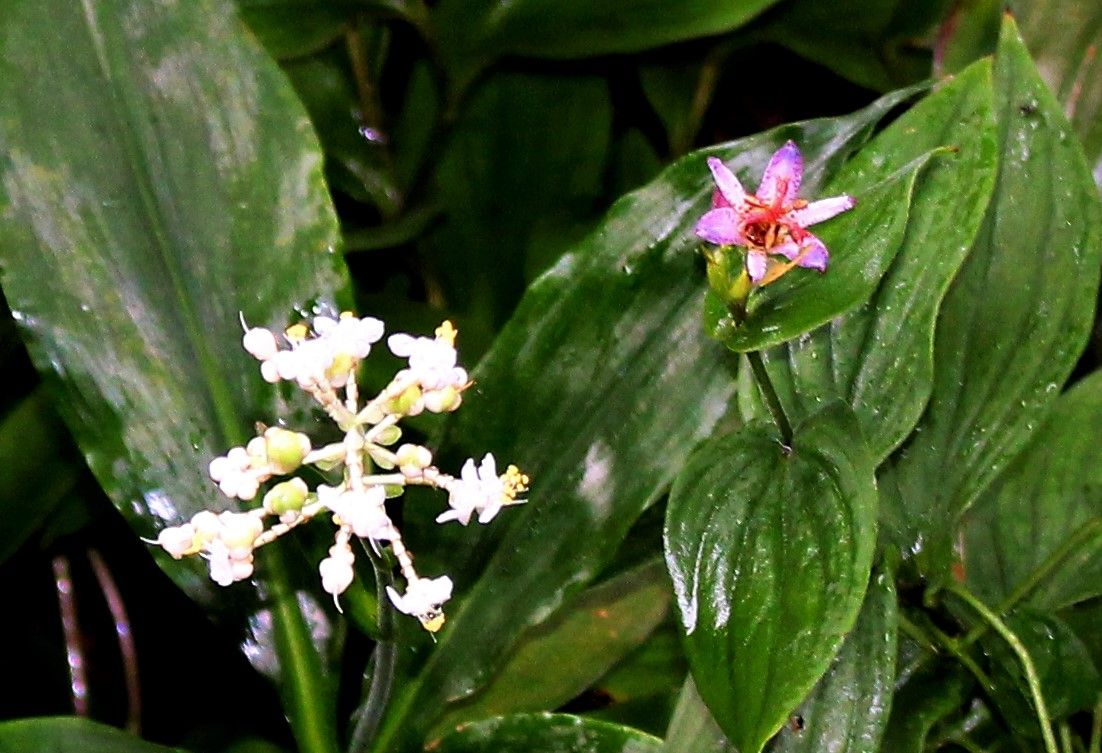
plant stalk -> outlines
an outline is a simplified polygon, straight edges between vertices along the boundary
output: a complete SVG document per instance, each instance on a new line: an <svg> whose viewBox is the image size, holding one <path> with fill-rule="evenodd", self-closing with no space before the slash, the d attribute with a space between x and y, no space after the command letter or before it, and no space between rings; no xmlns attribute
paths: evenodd
<svg viewBox="0 0 1102 753"><path fill-rule="evenodd" d="M776 391L772 384L759 351L751 351L746 353L753 373L771 416L781 435L783 444L786 448L790 448L793 440L793 431Z"/></svg>

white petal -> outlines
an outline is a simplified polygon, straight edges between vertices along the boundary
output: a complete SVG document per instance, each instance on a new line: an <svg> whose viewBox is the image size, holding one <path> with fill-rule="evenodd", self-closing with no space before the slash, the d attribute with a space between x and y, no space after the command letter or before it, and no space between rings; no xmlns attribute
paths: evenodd
<svg viewBox="0 0 1102 753"><path fill-rule="evenodd" d="M822 222L852 208L855 204L855 200L846 194L840 196L819 200L811 203L802 209L791 211L788 216L799 226L805 227Z"/></svg>

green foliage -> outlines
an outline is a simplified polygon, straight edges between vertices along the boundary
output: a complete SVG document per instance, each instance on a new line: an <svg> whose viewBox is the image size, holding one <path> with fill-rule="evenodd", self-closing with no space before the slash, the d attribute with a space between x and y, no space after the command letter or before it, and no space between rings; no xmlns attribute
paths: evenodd
<svg viewBox="0 0 1102 753"><path fill-rule="evenodd" d="M57 623L49 564L71 562L78 620L40 632L74 666L129 632L159 635L176 614L151 614L143 589L171 588L169 580L81 575L82 550L108 551L144 567L148 548L185 599L276 684L217 710L219 724L146 714L149 739L206 751L447 751L908 752L1055 749L1049 730L1067 729L1066 753L1088 750L1102 684L1102 458L1095 439L1102 417L1102 342L1097 335L1102 213L1097 187L1102 163L1102 11L1073 0L1005 2L593 0L164 0L13 0L0 16L0 283L12 314L0 337L13 376L0 425L0 585L39 579L49 613L18 603L19 622ZM426 444L443 469L490 452L531 476L526 505L508 505L490 524L436 524L439 505L387 502L423 572L446 573L456 586L444 626L431 644L384 593L398 548L384 540L365 542L364 567L334 610L319 589L318 563L332 542L303 526L259 552L253 581L217 590L198 557L173 558L135 541L203 511L252 507L220 495L206 474L211 459L250 437L256 421L311 427L310 405L288 388L266 384L240 345L240 320L275 330L350 303L396 330L423 334L450 318L472 380L455 415L420 415L399 441ZM805 156L801 199L853 194L858 206L814 228L831 252L826 274L799 268L749 294L743 315L710 289L696 224L715 199L706 159L717 156L752 190L773 153L791 139ZM39 718L0 723L0 751L169 751L86 719ZM203 698L223 676L156 676L173 643L139 640L140 673L122 650L120 674L164 685L171 716L182 697ZM87 658L95 719L123 718L106 700L102 649ZM290 724L263 739L241 721L258 710ZM65 707L12 700L2 717L53 715ZM384 355L361 375L373 388L387 383L397 362ZM85 462L116 508L97 509ZM83 607L95 589L104 589L112 617ZM12 344L17 326L42 384Z"/></svg>

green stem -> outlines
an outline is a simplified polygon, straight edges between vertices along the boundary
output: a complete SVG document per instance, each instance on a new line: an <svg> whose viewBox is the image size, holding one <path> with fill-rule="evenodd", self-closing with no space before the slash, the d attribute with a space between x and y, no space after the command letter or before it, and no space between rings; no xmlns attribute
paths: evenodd
<svg viewBox="0 0 1102 753"><path fill-rule="evenodd" d="M278 546L265 547L265 562L267 569L267 582L272 590L272 608L275 649L279 660L284 710L290 722L300 753L335 753L339 750L334 719L330 711L333 698L326 683L321 658L314 646L309 628L299 607L295 592L289 585L288 568L282 549Z"/></svg>
<svg viewBox="0 0 1102 753"><path fill-rule="evenodd" d="M1065 722L1060 724L1059 729L1060 741L1060 745L1063 753L1074 753L1071 732L1069 725Z"/></svg>
<svg viewBox="0 0 1102 753"><path fill-rule="evenodd" d="M397 645L394 639L394 611L385 588L392 583L392 573L385 561L369 550L368 554L374 568L378 595L378 623L380 635L372 660L374 666L364 702L360 708L349 746L348 753L365 753L375 738L392 690L396 663Z"/></svg>
<svg viewBox="0 0 1102 753"><path fill-rule="evenodd" d="M962 647L960 641L951 637L928 621L925 627L921 627L900 613L899 622L901 629L929 650L937 651L942 649L956 660L970 672L988 694L995 692L995 686L991 679L976 662Z"/></svg>
<svg viewBox="0 0 1102 753"><path fill-rule="evenodd" d="M1102 753L1102 695L1096 705L1094 711L1092 722L1088 749L1088 753Z"/></svg>
<svg viewBox="0 0 1102 753"><path fill-rule="evenodd" d="M1002 637L1016 654L1026 674L1027 681L1033 700L1044 741L1046 753L1059 753L1046 706L1043 697L1039 678L1033 662L1024 645L1015 633L989 608L962 586L951 582L946 588L950 592L966 603Z"/></svg>
<svg viewBox="0 0 1102 753"><path fill-rule="evenodd" d="M793 431L782 405L769 377L759 351L751 351L746 353L748 359L755 378L761 391L767 407L781 435L783 444L787 447L791 447L793 436Z"/></svg>

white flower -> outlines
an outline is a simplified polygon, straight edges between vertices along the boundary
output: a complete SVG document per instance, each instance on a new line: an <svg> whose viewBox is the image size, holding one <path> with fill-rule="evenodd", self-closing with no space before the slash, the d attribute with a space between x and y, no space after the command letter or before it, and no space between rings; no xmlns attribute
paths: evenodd
<svg viewBox="0 0 1102 753"><path fill-rule="evenodd" d="M454 519L466 526L475 512L479 512L479 523L488 523L510 499L506 494L506 486L497 474L496 463L492 454L487 453L477 471L473 459L468 459L461 470L461 477L448 483L450 509L437 517L436 522L443 523Z"/></svg>
<svg viewBox="0 0 1102 753"><path fill-rule="evenodd" d="M259 484L271 476L264 460L255 456L242 447L234 447L226 455L216 458L209 464L209 475L218 485L222 492L228 496L248 500L255 497L259 489Z"/></svg>
<svg viewBox="0 0 1102 753"><path fill-rule="evenodd" d="M265 362L271 359L279 352L278 343L274 334L269 330L257 327L248 329L243 336L242 343L245 350L260 361Z"/></svg>
<svg viewBox="0 0 1102 753"><path fill-rule="evenodd" d="M389 586L386 588L389 598L397 609L402 613L416 617L428 631L435 632L443 625L444 619L442 609L443 604L450 599L453 587L451 579L445 575L434 579L417 578L408 584L405 595L401 595L393 588Z"/></svg>
<svg viewBox="0 0 1102 753"><path fill-rule="evenodd" d="M384 326L382 321L372 317L357 318L345 312L338 321L330 318L319 317L314 320L314 331L330 341L335 352L346 354L356 359L364 359L369 353L372 345L382 338L384 331Z"/></svg>
<svg viewBox="0 0 1102 753"><path fill-rule="evenodd" d="M409 444L403 444L398 449L395 454L400 472L407 478L417 478L423 475L423 471L432 464L432 452L427 448L419 445Z"/></svg>
<svg viewBox="0 0 1102 753"><path fill-rule="evenodd" d="M329 556L319 563L319 573L321 577L323 590L335 597L345 591L351 583L354 577L353 565L354 561L354 555L347 541L339 537L337 543L329 549Z"/></svg>
<svg viewBox="0 0 1102 753"><path fill-rule="evenodd" d="M457 366L457 353L454 346L456 331L449 322L444 322L436 331L436 338L414 337L407 334L395 334L388 338L388 346L395 355L409 359L409 367L399 372L394 381L398 384L418 383L425 392L452 388L457 390L466 386L468 379L467 371Z"/></svg>
<svg viewBox="0 0 1102 753"><path fill-rule="evenodd" d="M341 522L350 527L355 536L377 540L393 540L398 532L384 509L385 491L381 486L373 486L363 491L348 490L336 495L328 491L323 499L319 486L319 499L333 512L339 517Z"/></svg>
<svg viewBox="0 0 1102 753"><path fill-rule="evenodd" d="M250 549L247 554L236 553L221 540L213 540L206 549L211 579L222 586L228 586L234 582L249 578L253 572L253 557Z"/></svg>
<svg viewBox="0 0 1102 753"><path fill-rule="evenodd" d="M194 526L189 523L178 526L168 527L161 530L155 542L162 547L175 559L180 559L184 556L195 553L195 537L196 531Z"/></svg>

